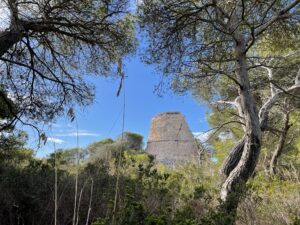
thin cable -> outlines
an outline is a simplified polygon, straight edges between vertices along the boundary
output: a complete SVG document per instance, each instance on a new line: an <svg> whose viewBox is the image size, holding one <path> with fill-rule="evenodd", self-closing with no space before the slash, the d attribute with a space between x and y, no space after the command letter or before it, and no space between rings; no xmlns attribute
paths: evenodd
<svg viewBox="0 0 300 225"><path fill-rule="evenodd" d="M119 191L119 187L120 169L122 157L122 155L124 144L123 145L124 135L125 121L126 109L126 99L125 80L125 76L123 80L122 79L123 91L123 107L122 124L121 143L121 147L119 150L118 158L117 171L117 177L115 190L115 194L113 212L113 217L112 224L116 224L116 220L115 218L117 207L118 197Z"/></svg>
<svg viewBox="0 0 300 225"><path fill-rule="evenodd" d="M55 212L54 225L57 225L57 207L58 209L57 202L57 196L58 182L57 171L58 173L57 168L57 159L55 142L53 142L54 150L54 155L55 159L54 157L55 173Z"/></svg>
<svg viewBox="0 0 300 225"><path fill-rule="evenodd" d="M73 218L72 225L75 225L76 223L76 215L77 201L78 185L78 177L79 161L79 142L78 127L78 123L76 118L76 126L77 146L76 164L76 170L75 185L74 202L74 207Z"/></svg>
<svg viewBox="0 0 300 225"><path fill-rule="evenodd" d="M109 131L106 136L109 137L112 131L119 120L122 114L123 109L122 108L117 116L116 120L114 121L110 129L109 130Z"/></svg>

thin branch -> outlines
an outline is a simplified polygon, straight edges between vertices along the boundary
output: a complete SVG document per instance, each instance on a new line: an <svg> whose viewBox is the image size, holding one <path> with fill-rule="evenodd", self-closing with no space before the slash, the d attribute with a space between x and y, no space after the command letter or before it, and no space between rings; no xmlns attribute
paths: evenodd
<svg viewBox="0 0 300 225"><path fill-rule="evenodd" d="M274 96L279 90L275 88L275 85L271 82L273 79L273 72L271 68L264 66L262 68L266 69L268 73L268 76L270 83L271 96Z"/></svg>
<svg viewBox="0 0 300 225"><path fill-rule="evenodd" d="M240 124L244 126L246 125L244 123L240 121L232 120L233 121L229 121L224 123L219 126L212 128L205 132L206 133L208 133L214 130L214 131L205 142L209 142L213 137L215 135L223 128L228 125L231 124L235 123Z"/></svg>
<svg viewBox="0 0 300 225"><path fill-rule="evenodd" d="M300 0L296 0L281 10L268 21L265 23L256 28L254 33L256 37L257 36L258 36L262 33L270 26L274 23L281 19L281 18L286 17L288 12L292 9L296 7L300 2Z"/></svg>

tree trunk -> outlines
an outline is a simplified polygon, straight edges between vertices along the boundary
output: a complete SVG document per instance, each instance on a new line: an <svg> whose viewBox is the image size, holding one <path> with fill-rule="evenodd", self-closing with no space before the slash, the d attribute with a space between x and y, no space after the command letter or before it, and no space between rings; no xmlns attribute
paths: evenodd
<svg viewBox="0 0 300 225"><path fill-rule="evenodd" d="M247 68L246 55L246 46L244 41L241 35L238 35L235 48L236 52L235 52L237 61L236 64L236 73L237 79L240 85L239 90L239 94L241 98L241 106L244 114L245 124L245 142L241 158L235 168L232 170L223 184L221 190L221 197L223 201L228 202L229 198L228 197L236 191L239 185L245 183L249 178L252 174L255 168L259 156L261 145L261 131L259 123L259 119L257 110L253 95L251 91L251 87ZM231 207L234 209L237 207L237 202ZM243 140L239 144L241 148Z"/></svg>
<svg viewBox="0 0 300 225"><path fill-rule="evenodd" d="M269 171L271 175L275 175L276 171L276 168L278 159L281 155L284 149L285 144L288 131L291 126L290 124L289 126L289 115L287 112L284 116L284 123L285 121L284 127L280 135L279 141L275 150L272 156L269 167Z"/></svg>
<svg viewBox="0 0 300 225"><path fill-rule="evenodd" d="M229 176L230 172L237 166L242 156L243 151L246 139L245 136L236 144L236 145L231 151L224 161L221 169L221 173L227 176Z"/></svg>

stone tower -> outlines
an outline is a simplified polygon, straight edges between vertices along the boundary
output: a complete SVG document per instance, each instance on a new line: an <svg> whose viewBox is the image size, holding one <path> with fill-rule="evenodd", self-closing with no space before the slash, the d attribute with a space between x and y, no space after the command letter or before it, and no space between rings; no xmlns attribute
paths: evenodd
<svg viewBox="0 0 300 225"><path fill-rule="evenodd" d="M199 158L199 153L196 141L187 124L183 116L178 112L167 112L156 115L152 120L149 137L148 138L147 148L146 151L150 154L154 156L158 161L169 164L173 164L176 162L182 162L187 161L198 162Z"/></svg>

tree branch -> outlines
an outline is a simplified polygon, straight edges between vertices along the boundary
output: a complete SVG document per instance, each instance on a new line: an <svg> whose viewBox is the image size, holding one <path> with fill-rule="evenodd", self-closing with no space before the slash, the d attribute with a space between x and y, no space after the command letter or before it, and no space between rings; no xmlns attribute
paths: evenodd
<svg viewBox="0 0 300 225"><path fill-rule="evenodd" d="M263 33L266 29L274 23L283 18L286 18L288 12L291 10L300 3L300 0L296 0L281 10L268 21L266 23L262 24L258 27L257 26L254 32L254 35L257 36L258 36Z"/></svg>

